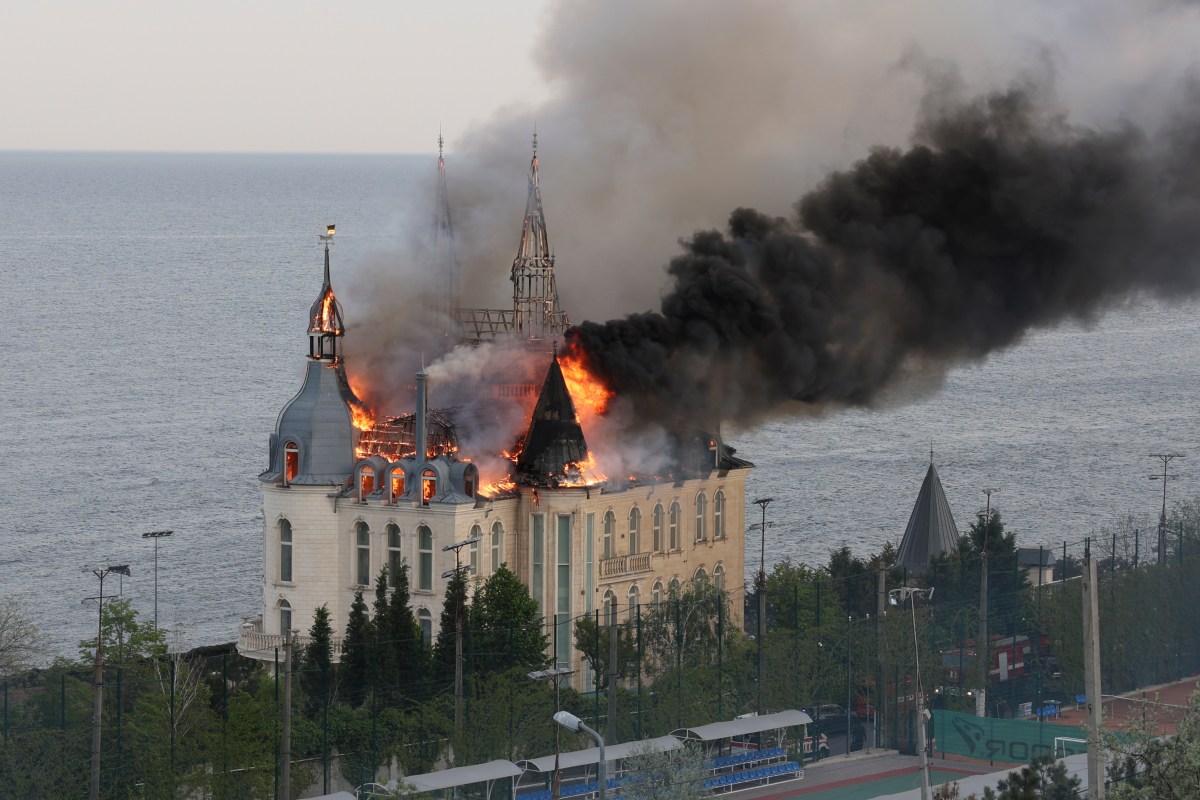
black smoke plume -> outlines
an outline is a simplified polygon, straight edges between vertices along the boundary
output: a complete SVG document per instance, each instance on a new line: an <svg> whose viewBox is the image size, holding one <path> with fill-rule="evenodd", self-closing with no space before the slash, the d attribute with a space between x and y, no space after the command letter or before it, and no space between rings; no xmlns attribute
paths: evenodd
<svg viewBox="0 0 1200 800"><path fill-rule="evenodd" d="M793 218L777 218L743 207L731 213L727 232L702 231L689 238L667 268L673 280L658 313L642 313L603 323L584 322L569 333L572 346L638 418L673 428L726 421L748 423L778 412L881 403L888 391L915 378L932 386L953 364L982 357L1017 342L1027 331L1073 318L1086 321L1112 302L1140 289L1171 297L1196 291L1200 248L1200 107L1194 85L1179 102L1177 117L1152 135L1130 124L1110 131L1070 125L1046 88L1026 82L982 97L958 100L945 86L930 90L908 149L878 148L848 170L833 173L795 204Z"/></svg>

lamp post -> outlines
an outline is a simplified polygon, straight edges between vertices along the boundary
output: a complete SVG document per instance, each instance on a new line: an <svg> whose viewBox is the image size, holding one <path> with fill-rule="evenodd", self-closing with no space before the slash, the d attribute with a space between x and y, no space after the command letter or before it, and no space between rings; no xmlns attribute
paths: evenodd
<svg viewBox="0 0 1200 800"><path fill-rule="evenodd" d="M94 702L89 800L99 800L100 764L103 698L103 635L102 631L104 594L103 589L104 578L111 572L126 576L131 574L128 565L86 566L82 572L91 572L99 578L98 615L98 633L94 672Z"/></svg>
<svg viewBox="0 0 1200 800"><path fill-rule="evenodd" d="M910 604L913 634L914 656L916 671L916 696L918 745L920 752L921 778L922 782L921 789L922 800L930 800L929 768L925 732L925 718L919 661L919 650L915 617L915 598L921 595L931 600L934 591L933 587L927 590L908 587L903 587L889 591L889 603L895 607L907 599Z"/></svg>
<svg viewBox="0 0 1200 800"><path fill-rule="evenodd" d="M766 627L766 586L765 563L765 531L774 524L768 524L766 519L767 507L774 499L767 497L754 500L754 504L759 505L762 511L762 523L751 525L751 530L760 530L760 568L756 580L756 587L758 614L757 637L758 674L757 713L762 716L763 710L763 687L765 672L764 642Z"/></svg>
<svg viewBox="0 0 1200 800"><path fill-rule="evenodd" d="M154 545L154 626L157 631L158 628L158 545L159 539L173 536L174 530L159 530L145 533L141 535L143 539L153 539Z"/></svg>
<svg viewBox="0 0 1200 800"><path fill-rule="evenodd" d="M555 700L555 712L559 712L560 700L560 678L573 674L575 670L564 667L555 667L550 669L529 672L527 676L534 680L551 680L554 686ZM552 800L559 800L561 787L559 769L560 749L560 730L555 728L555 763L552 781Z"/></svg>
<svg viewBox="0 0 1200 800"><path fill-rule="evenodd" d="M574 732L583 732L589 734L597 743L599 750L598 776L599 800L606 800L606 776L605 743L600 734L588 726L579 718L569 712L561 710L554 714L553 719L560 726Z"/></svg>
<svg viewBox="0 0 1200 800"><path fill-rule="evenodd" d="M981 490L987 497L981 552L981 582L979 612L979 631L976 651L978 664L977 666L979 686L976 698L976 716L982 717L986 716L987 686L989 671L988 609L989 595L988 541L991 524L990 502L992 495L1001 490L993 488L986 488Z"/></svg>
<svg viewBox="0 0 1200 800"><path fill-rule="evenodd" d="M463 598L460 596L456 605L455 614L455 727L457 733L462 731L463 679ZM464 540L447 544L442 548L443 552L454 550L456 568L442 573L442 579L448 579L460 573L464 568L460 560L460 552L463 547L477 543L482 540L482 536L475 536ZM468 564L464 567L468 571L472 570L472 565Z"/></svg>

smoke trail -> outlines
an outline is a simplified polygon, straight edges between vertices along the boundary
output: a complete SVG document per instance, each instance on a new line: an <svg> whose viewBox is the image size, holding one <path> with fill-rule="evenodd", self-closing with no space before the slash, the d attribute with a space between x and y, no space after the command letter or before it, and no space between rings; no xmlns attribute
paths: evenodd
<svg viewBox="0 0 1200 800"><path fill-rule="evenodd" d="M1069 125L1045 87L1027 82L977 98L961 98L952 86L940 85L926 97L910 148L877 148L850 169L833 173L795 204L795 217L781 220L744 207L731 214L727 235L712 230L695 234L668 267L674 282L658 313L639 314L601 324L585 322L571 332L572 344L639 417L672 427L726 420L745 422L783 410L834 405L870 405L890 387L917 372L936 375L960 360L978 358L1017 341L1031 328L1089 316L1132 290L1148 289L1168 297L1196 291L1198 279L1200 184L1197 178L1199 104L1194 86L1179 104L1176 117L1153 137L1129 124L1106 132Z"/></svg>

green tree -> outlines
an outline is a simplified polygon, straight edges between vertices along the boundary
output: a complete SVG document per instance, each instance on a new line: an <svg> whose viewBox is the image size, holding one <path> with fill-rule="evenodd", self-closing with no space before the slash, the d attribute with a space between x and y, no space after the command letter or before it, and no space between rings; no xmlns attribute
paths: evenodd
<svg viewBox="0 0 1200 800"><path fill-rule="evenodd" d="M9 596L0 600L0 678L6 678L18 672L28 669L44 652L43 639L38 629L33 623L27 606L20 598Z"/></svg>
<svg viewBox="0 0 1200 800"><path fill-rule="evenodd" d="M1077 776L1068 773L1064 764L1050 756L1038 756L1019 771L1010 772L1008 777L998 782L997 789L985 788L983 796L984 800L1078 800L1081 781Z"/></svg>
<svg viewBox="0 0 1200 800"><path fill-rule="evenodd" d="M482 674L495 674L512 666L526 670L543 668L549 661L545 653L549 642L543 631L542 620L536 603L525 584L503 563L477 590L471 608L470 620L477 667Z"/></svg>
<svg viewBox="0 0 1200 800"><path fill-rule="evenodd" d="M331 697L332 671L332 631L328 606L323 604L314 611L313 622L309 631L308 642L304 645L301 655L301 685L309 701L308 710L311 715L328 703Z"/></svg>
<svg viewBox="0 0 1200 800"><path fill-rule="evenodd" d="M693 800L709 795L704 786L703 754L693 745L689 744L680 749L669 751L659 751L647 746L635 751L626 759L625 768L631 778L622 790L622 796L631 800Z"/></svg>
<svg viewBox="0 0 1200 800"><path fill-rule="evenodd" d="M367 613L367 608L361 589L356 591L351 607L343 642L339 688L339 699L353 707L361 705L369 689L373 627Z"/></svg>
<svg viewBox="0 0 1200 800"><path fill-rule="evenodd" d="M1200 796L1200 689L1191 695L1186 713L1177 723L1177 734L1173 737L1160 736L1158 720L1151 718L1133 723L1122 735L1106 735L1105 746L1116 757L1109 768L1110 796L1115 800L1191 800Z"/></svg>
<svg viewBox="0 0 1200 800"><path fill-rule="evenodd" d="M467 597L466 570L457 570L448 581L440 622L440 628L434 644L433 657L433 667L436 674L443 680L451 680L455 673L456 649L456 638L460 616L464 630L467 623Z"/></svg>
<svg viewBox="0 0 1200 800"><path fill-rule="evenodd" d="M417 688L423 668L424 646L417 621L410 605L409 565L403 561L397 570L388 608L388 628L386 637L390 653L389 662L394 665L394 685L399 691L399 696L410 701L418 695Z"/></svg>
<svg viewBox="0 0 1200 800"><path fill-rule="evenodd" d="M117 599L104 602L101 618L101 633L104 639L105 662L109 665L129 665L155 657L163 657L167 654L166 633L151 623L138 621L138 614L128 599ZM82 660L87 664L95 660L95 639L84 639L79 645Z"/></svg>

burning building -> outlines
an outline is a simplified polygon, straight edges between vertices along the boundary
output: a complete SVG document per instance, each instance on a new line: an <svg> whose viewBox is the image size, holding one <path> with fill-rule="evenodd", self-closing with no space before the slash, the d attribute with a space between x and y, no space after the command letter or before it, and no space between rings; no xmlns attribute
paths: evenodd
<svg viewBox="0 0 1200 800"><path fill-rule="evenodd" d="M264 566L261 617L243 625L238 650L252 657L271 660L285 630L306 630L316 607L327 605L338 642L356 591L371 586L385 564L393 576L401 564L409 564L411 602L425 639L435 637L448 574L461 563L471 565L471 581L482 581L505 563L523 580L542 610L555 662L585 671L573 644L573 619L599 612L603 621L624 621L637 604L659 602L676 586L703 575L727 590L738 591L743 577L745 480L751 466L713 434L690 431L666 436L659 468L649 475L629 471L627 463L607 456L630 444L602 425L612 393L590 376L578 354L557 349L568 320L559 303L539 184L535 141L521 242L512 270L514 297L512 310L457 309L458 274L443 281L462 345L451 353L482 354L490 362L518 361L523 367L459 393L476 401L433 408L429 400L453 382L436 362L416 375L414 411L396 417L377 416L352 390L342 346L345 324L329 278L333 226L324 234L324 280L310 317L305 377L299 393L283 407L270 439L268 468L262 473ZM443 159L439 152L439 212L434 236L451 235ZM452 239L438 250L451 255L444 268L453 270ZM741 602L730 602L731 616L740 617Z"/></svg>

